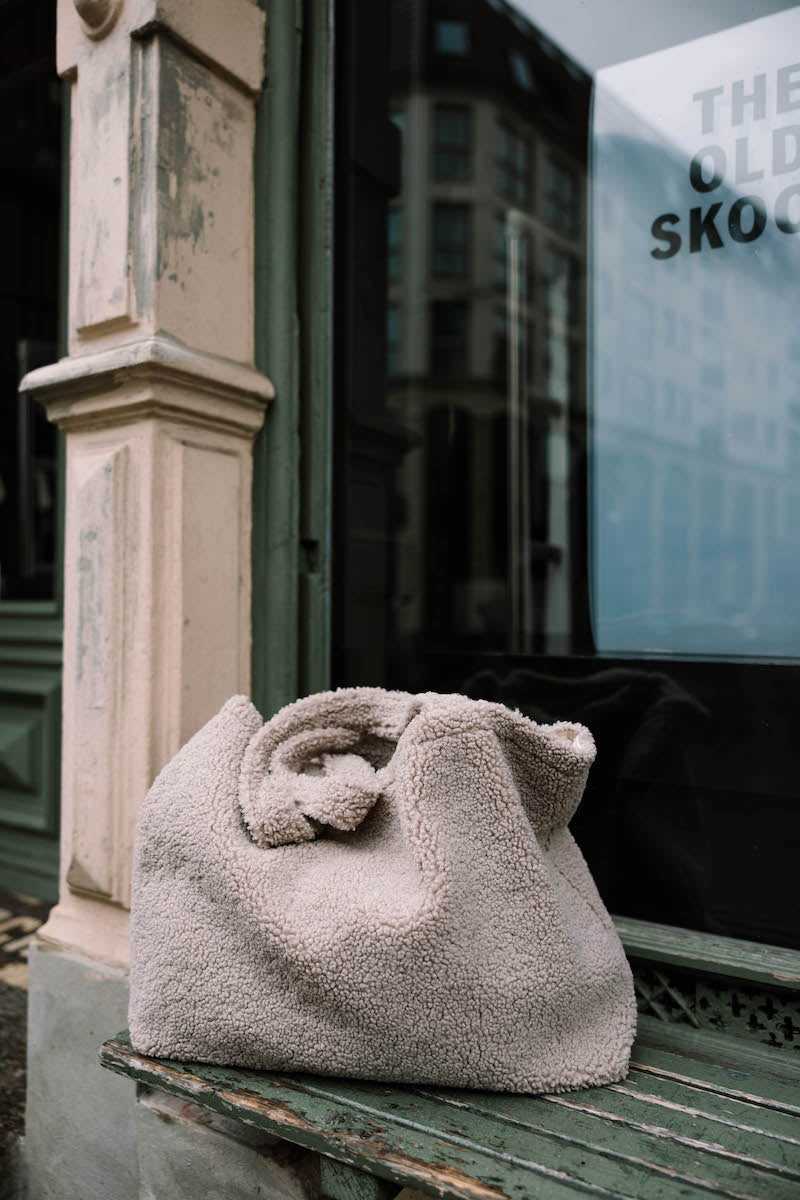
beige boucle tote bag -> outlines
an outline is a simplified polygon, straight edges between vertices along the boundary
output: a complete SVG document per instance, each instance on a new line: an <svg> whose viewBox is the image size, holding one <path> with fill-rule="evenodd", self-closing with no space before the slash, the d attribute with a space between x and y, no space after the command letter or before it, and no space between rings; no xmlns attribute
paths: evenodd
<svg viewBox="0 0 800 1200"><path fill-rule="evenodd" d="M142 807L137 832L133 886L130 1027L133 1046L143 1054L232 1065L523 1092L555 1091L619 1080L626 1073L636 1020L632 978L621 944L568 828L596 751L590 731L578 724L539 725L504 706L457 695L413 694L355 687L309 697L286 707L265 725L249 699L234 696L160 773Z"/></svg>

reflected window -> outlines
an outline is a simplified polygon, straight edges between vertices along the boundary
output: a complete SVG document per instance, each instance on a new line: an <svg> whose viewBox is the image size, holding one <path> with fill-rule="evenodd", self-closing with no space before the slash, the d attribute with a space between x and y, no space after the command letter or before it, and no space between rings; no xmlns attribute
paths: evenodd
<svg viewBox="0 0 800 1200"><path fill-rule="evenodd" d="M435 22L435 47L438 54L461 56L468 55L470 48L469 26L466 22L455 20L440 20Z"/></svg>
<svg viewBox="0 0 800 1200"><path fill-rule="evenodd" d="M534 372L534 349L535 343L533 322L522 316L518 316L511 327L513 336L509 344L509 321L507 308L495 308L493 319L492 331L493 337L491 373L494 383L507 388L509 380L509 355L513 353L520 386L529 384Z"/></svg>
<svg viewBox="0 0 800 1200"><path fill-rule="evenodd" d="M467 106L457 105L436 105L434 112L433 172L435 178L441 180L462 180L469 178L471 163L471 111Z"/></svg>
<svg viewBox="0 0 800 1200"><path fill-rule="evenodd" d="M505 292L508 285L508 242L506 216L504 212L495 216L495 225L493 249L493 284L497 291Z"/></svg>
<svg viewBox="0 0 800 1200"><path fill-rule="evenodd" d="M402 275L403 257L403 214L401 208L390 208L388 215L387 242L388 254L387 268L389 281L394 282L400 279Z"/></svg>
<svg viewBox="0 0 800 1200"><path fill-rule="evenodd" d="M455 376L467 374L468 365L468 340L469 306L465 300L436 301L431 304L431 364L434 374L442 376Z"/></svg>
<svg viewBox="0 0 800 1200"><path fill-rule="evenodd" d="M493 318L493 331L492 375L496 383L505 387L508 376L508 317L505 307L494 309Z"/></svg>
<svg viewBox="0 0 800 1200"><path fill-rule="evenodd" d="M573 234L577 231L578 221L578 184L575 172L549 157L545 169L544 215L546 220L551 227L566 234Z"/></svg>
<svg viewBox="0 0 800 1200"><path fill-rule="evenodd" d="M515 204L525 208L529 207L531 196L531 150L528 141L507 124L499 121L497 127L496 177L497 189L500 194Z"/></svg>
<svg viewBox="0 0 800 1200"><path fill-rule="evenodd" d="M544 354L543 371L547 398L563 406L570 403L573 372L572 347L570 342L563 332L550 329L547 334L544 346Z"/></svg>
<svg viewBox="0 0 800 1200"><path fill-rule="evenodd" d="M387 307L387 374L391 376L398 375L400 368L401 313L399 304L391 303Z"/></svg>
<svg viewBox="0 0 800 1200"><path fill-rule="evenodd" d="M534 91L534 83L533 76L529 62L523 55L516 51L512 51L509 56L512 76L513 80L519 87L528 92Z"/></svg>
<svg viewBox="0 0 800 1200"><path fill-rule="evenodd" d="M465 277L468 273L469 263L469 246L470 212L466 205L443 203L436 203L433 208L432 271L434 276L449 278Z"/></svg>
<svg viewBox="0 0 800 1200"><path fill-rule="evenodd" d="M546 251L544 259L544 300L547 313L551 320L566 325L574 323L577 318L577 267L574 258L550 246Z"/></svg>

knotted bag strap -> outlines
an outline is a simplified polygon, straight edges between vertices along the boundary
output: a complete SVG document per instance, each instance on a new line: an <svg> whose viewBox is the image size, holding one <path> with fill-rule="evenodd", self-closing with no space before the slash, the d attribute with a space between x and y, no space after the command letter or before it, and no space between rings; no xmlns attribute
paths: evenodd
<svg viewBox="0 0 800 1200"><path fill-rule="evenodd" d="M253 841L265 848L302 843L316 838L322 825L349 832L359 826L382 791L380 777L369 761L355 751L366 735L397 740L419 708L418 699L408 693L390 692L377 688L358 688L312 696L286 707L256 733L246 748L240 776L239 801L242 814Z"/></svg>

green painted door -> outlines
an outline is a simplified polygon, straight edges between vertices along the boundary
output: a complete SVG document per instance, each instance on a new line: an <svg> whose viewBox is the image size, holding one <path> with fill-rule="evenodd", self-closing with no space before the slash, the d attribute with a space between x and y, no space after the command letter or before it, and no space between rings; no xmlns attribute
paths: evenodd
<svg viewBox="0 0 800 1200"><path fill-rule="evenodd" d="M61 552L63 522L63 449L61 437L39 408L17 394L17 382L29 369L57 359L64 306L62 256L65 245L62 230L64 96L55 71L55 5L44 0L11 0L0 7L0 86L5 112L0 127L0 209L4 242L3 271L0 275L0 888L13 888L48 900L57 898L60 707L62 635Z"/></svg>

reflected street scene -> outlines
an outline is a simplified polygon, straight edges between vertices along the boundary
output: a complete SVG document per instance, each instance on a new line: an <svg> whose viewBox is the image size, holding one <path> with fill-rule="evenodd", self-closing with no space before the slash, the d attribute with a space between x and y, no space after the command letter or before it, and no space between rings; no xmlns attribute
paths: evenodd
<svg viewBox="0 0 800 1200"><path fill-rule="evenodd" d="M391 0L388 24L380 6L341 6L342 82L339 102L338 247L334 683L467 693L504 703L540 721L579 720L594 732L599 754L572 828L607 904L616 913L784 945L796 945L800 932L791 884L800 838L789 817L800 800L792 729L800 647L800 336L795 315L800 256L800 50L800 6L718 2L663 22L649 0L626 22L626 4L600 4L587 31L580 4L550 5L541 0Z"/></svg>

